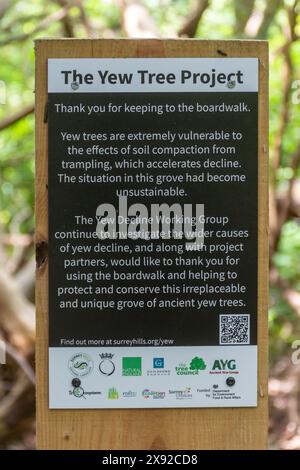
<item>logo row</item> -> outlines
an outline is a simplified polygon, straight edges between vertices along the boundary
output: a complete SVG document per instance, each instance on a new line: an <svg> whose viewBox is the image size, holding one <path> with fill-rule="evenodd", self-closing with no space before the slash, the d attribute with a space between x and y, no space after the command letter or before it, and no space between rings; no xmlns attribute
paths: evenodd
<svg viewBox="0 0 300 470"><path fill-rule="evenodd" d="M187 387L181 390L169 390L168 392L162 391L153 390L146 388L141 392L141 396L145 399L164 399L168 393L170 395L175 395L176 399L192 398L191 387ZM119 399L120 397L127 398L133 398L137 397L137 392L131 391L122 392L121 395L118 390L114 387L108 390L108 399Z"/></svg>
<svg viewBox="0 0 300 470"><path fill-rule="evenodd" d="M68 365L71 372L74 376L81 377L85 376L91 373L94 368L94 363L91 357L85 353L77 353L70 358ZM198 375L199 372L207 369L207 365L202 357L196 356L189 361L185 362L181 362L174 368L177 375ZM142 376L142 357L122 357L122 376ZM116 370L116 363L114 359L114 354L108 353L99 354L99 360L98 369L101 374L105 376L112 376ZM152 357L152 368L146 370L146 375L171 375L171 369L165 368L165 357ZM236 361L233 359L215 359L210 369L210 373L216 373L224 371L236 371Z"/></svg>
<svg viewBox="0 0 300 470"><path fill-rule="evenodd" d="M166 391L153 390L148 388L143 389L140 393L132 390L121 392L115 387L112 387L108 389L106 397L109 400L115 400L131 398L137 398L140 396L146 400L150 399L157 400L164 399L170 397L179 400L193 399L192 387L185 387L181 389L170 389ZM214 398L231 393L228 389L219 389L219 384L214 384L212 388L198 389L195 390L197 394L201 394L207 398ZM69 392L77 398L86 398L90 395L106 395L99 391L85 391L81 385L79 385ZM235 384L235 379L231 377L231 382L227 378L226 383L227 387L231 387Z"/></svg>

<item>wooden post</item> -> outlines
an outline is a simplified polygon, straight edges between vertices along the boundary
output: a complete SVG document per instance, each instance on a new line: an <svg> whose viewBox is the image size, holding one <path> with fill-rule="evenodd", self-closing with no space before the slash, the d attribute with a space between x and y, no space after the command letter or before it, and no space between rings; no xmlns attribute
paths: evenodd
<svg viewBox="0 0 300 470"><path fill-rule="evenodd" d="M39 449L154 449L266 449L268 416L267 411L267 399L268 327L267 322L268 288L268 207L267 202L268 180L268 44L263 41L219 41L183 40L37 40L35 44L36 56L36 238L37 260L37 337L36 360L37 384L37 444ZM48 217L47 180L48 176L47 121L47 58L115 58L119 57L135 57L139 58L154 57L205 57L210 58L233 57L255 57L259 59L259 205L258 260L258 407L252 408L161 409L99 410L48 410L48 261L47 257Z"/></svg>

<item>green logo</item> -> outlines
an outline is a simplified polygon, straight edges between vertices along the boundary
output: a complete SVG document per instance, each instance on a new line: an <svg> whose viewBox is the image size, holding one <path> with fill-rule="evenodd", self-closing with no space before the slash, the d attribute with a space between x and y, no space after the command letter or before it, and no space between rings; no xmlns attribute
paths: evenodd
<svg viewBox="0 0 300 470"><path fill-rule="evenodd" d="M175 368L177 375L198 375L199 371L207 369L206 368L206 364L202 358L195 356L188 365L188 363L180 363L179 366L175 367Z"/></svg>
<svg viewBox="0 0 300 470"><path fill-rule="evenodd" d="M206 365L203 359L198 357L194 357L190 363L190 368L191 370L195 370L199 371L200 370L204 370L206 369Z"/></svg>
<svg viewBox="0 0 300 470"><path fill-rule="evenodd" d="M122 375L125 376L141 376L142 374L142 361L141 357L123 357L122 360Z"/></svg>
<svg viewBox="0 0 300 470"><path fill-rule="evenodd" d="M235 370L236 368L236 363L234 359L227 360L223 360L221 359L219 360L215 360L213 365L212 370L227 370L225 369L231 370Z"/></svg>
<svg viewBox="0 0 300 470"><path fill-rule="evenodd" d="M119 397L119 393L115 387L113 387L108 390L108 399L118 399Z"/></svg>

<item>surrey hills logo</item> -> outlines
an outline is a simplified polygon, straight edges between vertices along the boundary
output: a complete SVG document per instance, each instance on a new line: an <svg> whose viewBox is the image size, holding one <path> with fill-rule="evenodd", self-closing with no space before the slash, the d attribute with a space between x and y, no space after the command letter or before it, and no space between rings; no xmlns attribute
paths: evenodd
<svg viewBox="0 0 300 470"><path fill-rule="evenodd" d="M71 372L74 376L80 376L80 377L88 375L93 369L93 362L91 358L88 354L82 353L77 353L71 357L69 361L68 366Z"/></svg>
<svg viewBox="0 0 300 470"><path fill-rule="evenodd" d="M198 375L200 370L201 371L206 369L206 364L203 359L203 358L196 356L188 363L184 362L175 367L176 373L178 375Z"/></svg>

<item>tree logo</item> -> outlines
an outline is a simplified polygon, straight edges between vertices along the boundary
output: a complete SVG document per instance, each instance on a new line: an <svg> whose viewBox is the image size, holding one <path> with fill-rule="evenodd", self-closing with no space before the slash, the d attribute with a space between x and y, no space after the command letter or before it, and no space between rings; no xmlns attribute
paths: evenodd
<svg viewBox="0 0 300 470"><path fill-rule="evenodd" d="M190 363L190 369L193 370L204 370L206 369L206 365L203 359L197 356L195 357L194 357Z"/></svg>
<svg viewBox="0 0 300 470"><path fill-rule="evenodd" d="M176 367L175 368L177 375L198 375L200 371L205 370L207 366L203 358L196 356L188 364L187 362L181 363Z"/></svg>

